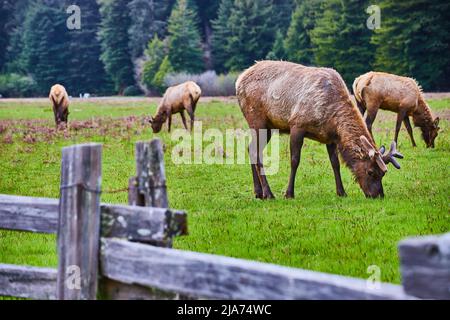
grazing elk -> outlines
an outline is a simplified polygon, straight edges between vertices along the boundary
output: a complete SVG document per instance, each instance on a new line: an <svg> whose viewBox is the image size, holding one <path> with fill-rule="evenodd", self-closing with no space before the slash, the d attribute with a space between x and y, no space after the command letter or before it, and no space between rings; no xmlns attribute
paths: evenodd
<svg viewBox="0 0 450 320"><path fill-rule="evenodd" d="M69 112L69 98L64 86L58 84L54 84L51 88L49 96L50 101L52 102L55 122L57 129L62 123L67 124Z"/></svg>
<svg viewBox="0 0 450 320"><path fill-rule="evenodd" d="M397 118L394 141L398 142L398 135L403 121L413 145L415 148L416 144L413 136L413 130L408 116L412 116L414 125L420 127L424 141L428 147L435 147L434 142L438 134L439 129L439 117L433 119L432 113L423 96L421 88L414 79L381 72L369 72L355 79L353 86L353 90L358 107L362 114L367 110L366 123L371 135L372 133L372 125L379 109L387 110L398 113Z"/></svg>
<svg viewBox="0 0 450 320"><path fill-rule="evenodd" d="M337 192L339 196L346 196L340 174L340 166L337 151L341 154L344 161L353 173L361 188L367 197L384 197L382 179L387 170L386 164L391 162L398 168L400 167L393 157L402 157L395 149L395 143L391 144L391 149L386 155L384 148L378 150L356 106L352 102L346 86L340 75L334 69L309 67L288 62L276 61L260 61L241 74L236 83L236 90L240 106L249 127L257 132L250 144L250 154L255 194L257 198L274 198L263 170L262 151L271 138L270 130L268 130L268 141L261 141L259 131L270 129L279 129L281 133L290 133L291 173L285 197L294 198L294 184L304 138L308 138L326 144L328 153L334 173Z"/></svg>
<svg viewBox="0 0 450 320"><path fill-rule="evenodd" d="M190 129L192 132L195 118L194 114L197 103L201 95L201 89L194 81L189 81L175 86L169 87L166 91L158 108L155 117L150 117L150 122L154 133L159 133L164 122L168 119L168 130L170 133L171 127L172 115L176 113L180 113L183 124L186 130L188 129L184 112L186 110L189 115L191 121L190 124Z"/></svg>

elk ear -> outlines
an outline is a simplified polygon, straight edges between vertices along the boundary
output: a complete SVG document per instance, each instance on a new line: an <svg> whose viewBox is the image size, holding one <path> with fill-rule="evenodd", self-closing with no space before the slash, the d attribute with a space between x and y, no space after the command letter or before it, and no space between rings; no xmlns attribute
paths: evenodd
<svg viewBox="0 0 450 320"><path fill-rule="evenodd" d="M151 124L152 124L154 120L155 119L151 116L150 115L149 122Z"/></svg>
<svg viewBox="0 0 450 320"><path fill-rule="evenodd" d="M438 117L436 117L433 123L435 124L433 125L437 128L439 124L440 118Z"/></svg>
<svg viewBox="0 0 450 320"><path fill-rule="evenodd" d="M368 154L371 159L375 156L376 152L376 151L369 141L365 136L360 136L360 140L362 144L364 151L368 153Z"/></svg>

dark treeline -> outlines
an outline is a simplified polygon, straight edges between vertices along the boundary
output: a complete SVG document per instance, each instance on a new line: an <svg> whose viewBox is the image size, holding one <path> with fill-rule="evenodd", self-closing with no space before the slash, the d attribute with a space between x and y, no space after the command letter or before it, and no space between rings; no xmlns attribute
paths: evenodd
<svg viewBox="0 0 450 320"><path fill-rule="evenodd" d="M450 2L438 0L385 0L375 1L353 0L44 0L0 0L0 95L9 96L47 95L51 84L62 83L72 95L87 93L102 95L117 94L157 93L165 88L165 77L170 73L201 73L207 70L214 70L218 73L239 72L261 59L282 59L309 65L333 67L342 74L349 87L355 77L370 70L384 71L416 78L426 91L450 91ZM373 4L380 6L380 29L370 30L365 23L370 15L366 10ZM80 7L81 28L70 30L66 22L73 12L66 12L70 4Z"/></svg>

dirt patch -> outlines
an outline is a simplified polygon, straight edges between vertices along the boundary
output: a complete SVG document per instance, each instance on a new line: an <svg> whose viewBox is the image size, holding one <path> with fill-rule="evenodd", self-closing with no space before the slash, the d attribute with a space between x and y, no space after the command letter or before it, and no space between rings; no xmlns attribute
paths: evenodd
<svg viewBox="0 0 450 320"><path fill-rule="evenodd" d="M52 122L48 120L37 119L33 120L0 120L0 143L9 144L20 141L30 144L41 142L50 142L59 139L72 139L78 136L88 137L93 136L104 136L115 137L121 139L131 139L133 136L141 134L144 130L149 130L148 122L149 118L146 116L139 117L135 116L129 116L120 118L96 118L89 120L76 120L70 121L68 127L64 127L57 130Z"/></svg>

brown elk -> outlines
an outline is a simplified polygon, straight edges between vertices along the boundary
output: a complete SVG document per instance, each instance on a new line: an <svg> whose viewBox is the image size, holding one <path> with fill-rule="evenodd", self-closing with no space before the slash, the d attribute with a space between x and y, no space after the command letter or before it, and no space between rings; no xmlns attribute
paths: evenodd
<svg viewBox="0 0 450 320"><path fill-rule="evenodd" d="M353 86L354 93L357 104L362 114L367 110L366 123L371 135L372 133L372 125L379 109L388 110L397 113L397 118L394 141L397 142L400 129L403 122L410 137L413 147L417 146L413 136L413 130L408 116L412 116L414 125L421 129L423 138L427 146L434 148L439 129L439 117L433 119L431 111L423 96L421 88L414 79L381 72L369 72L355 79Z"/></svg>
<svg viewBox="0 0 450 320"><path fill-rule="evenodd" d="M57 128L63 123L67 124L69 112L69 98L65 88L61 84L56 84L51 87L51 89L49 94L49 98L52 103L53 107L54 117Z"/></svg>
<svg viewBox="0 0 450 320"><path fill-rule="evenodd" d="M291 172L285 197L290 198L294 197L294 188L296 172L299 165L304 137L326 144L329 157L334 173L337 192L339 196L346 196L341 179L338 150L346 164L354 174L361 188L367 197L384 197L382 179L387 170L386 164L391 162L399 169L399 165L394 158L403 156L395 151L395 142L391 146L391 150L385 154L384 148L378 150L356 106L352 101L346 85L339 74L334 69L309 67L288 62L276 61L260 61L242 73L235 84L240 107L250 128L258 132L268 130L267 141L261 141L259 132L255 135L250 144L250 154L255 194L257 198L274 198L263 170L262 151L272 135L270 129L277 129L282 133L290 133Z"/></svg>
<svg viewBox="0 0 450 320"><path fill-rule="evenodd" d="M168 131L170 132L171 129L172 115L176 113L180 113L183 124L186 130L188 129L184 112L186 110L190 118L190 130L192 131L194 123L195 117L194 113L196 108L197 103L201 95L201 89L194 81L189 81L175 86L169 87L166 91L158 108L155 117L151 117L150 122L154 133L158 133L167 119L168 119Z"/></svg>

